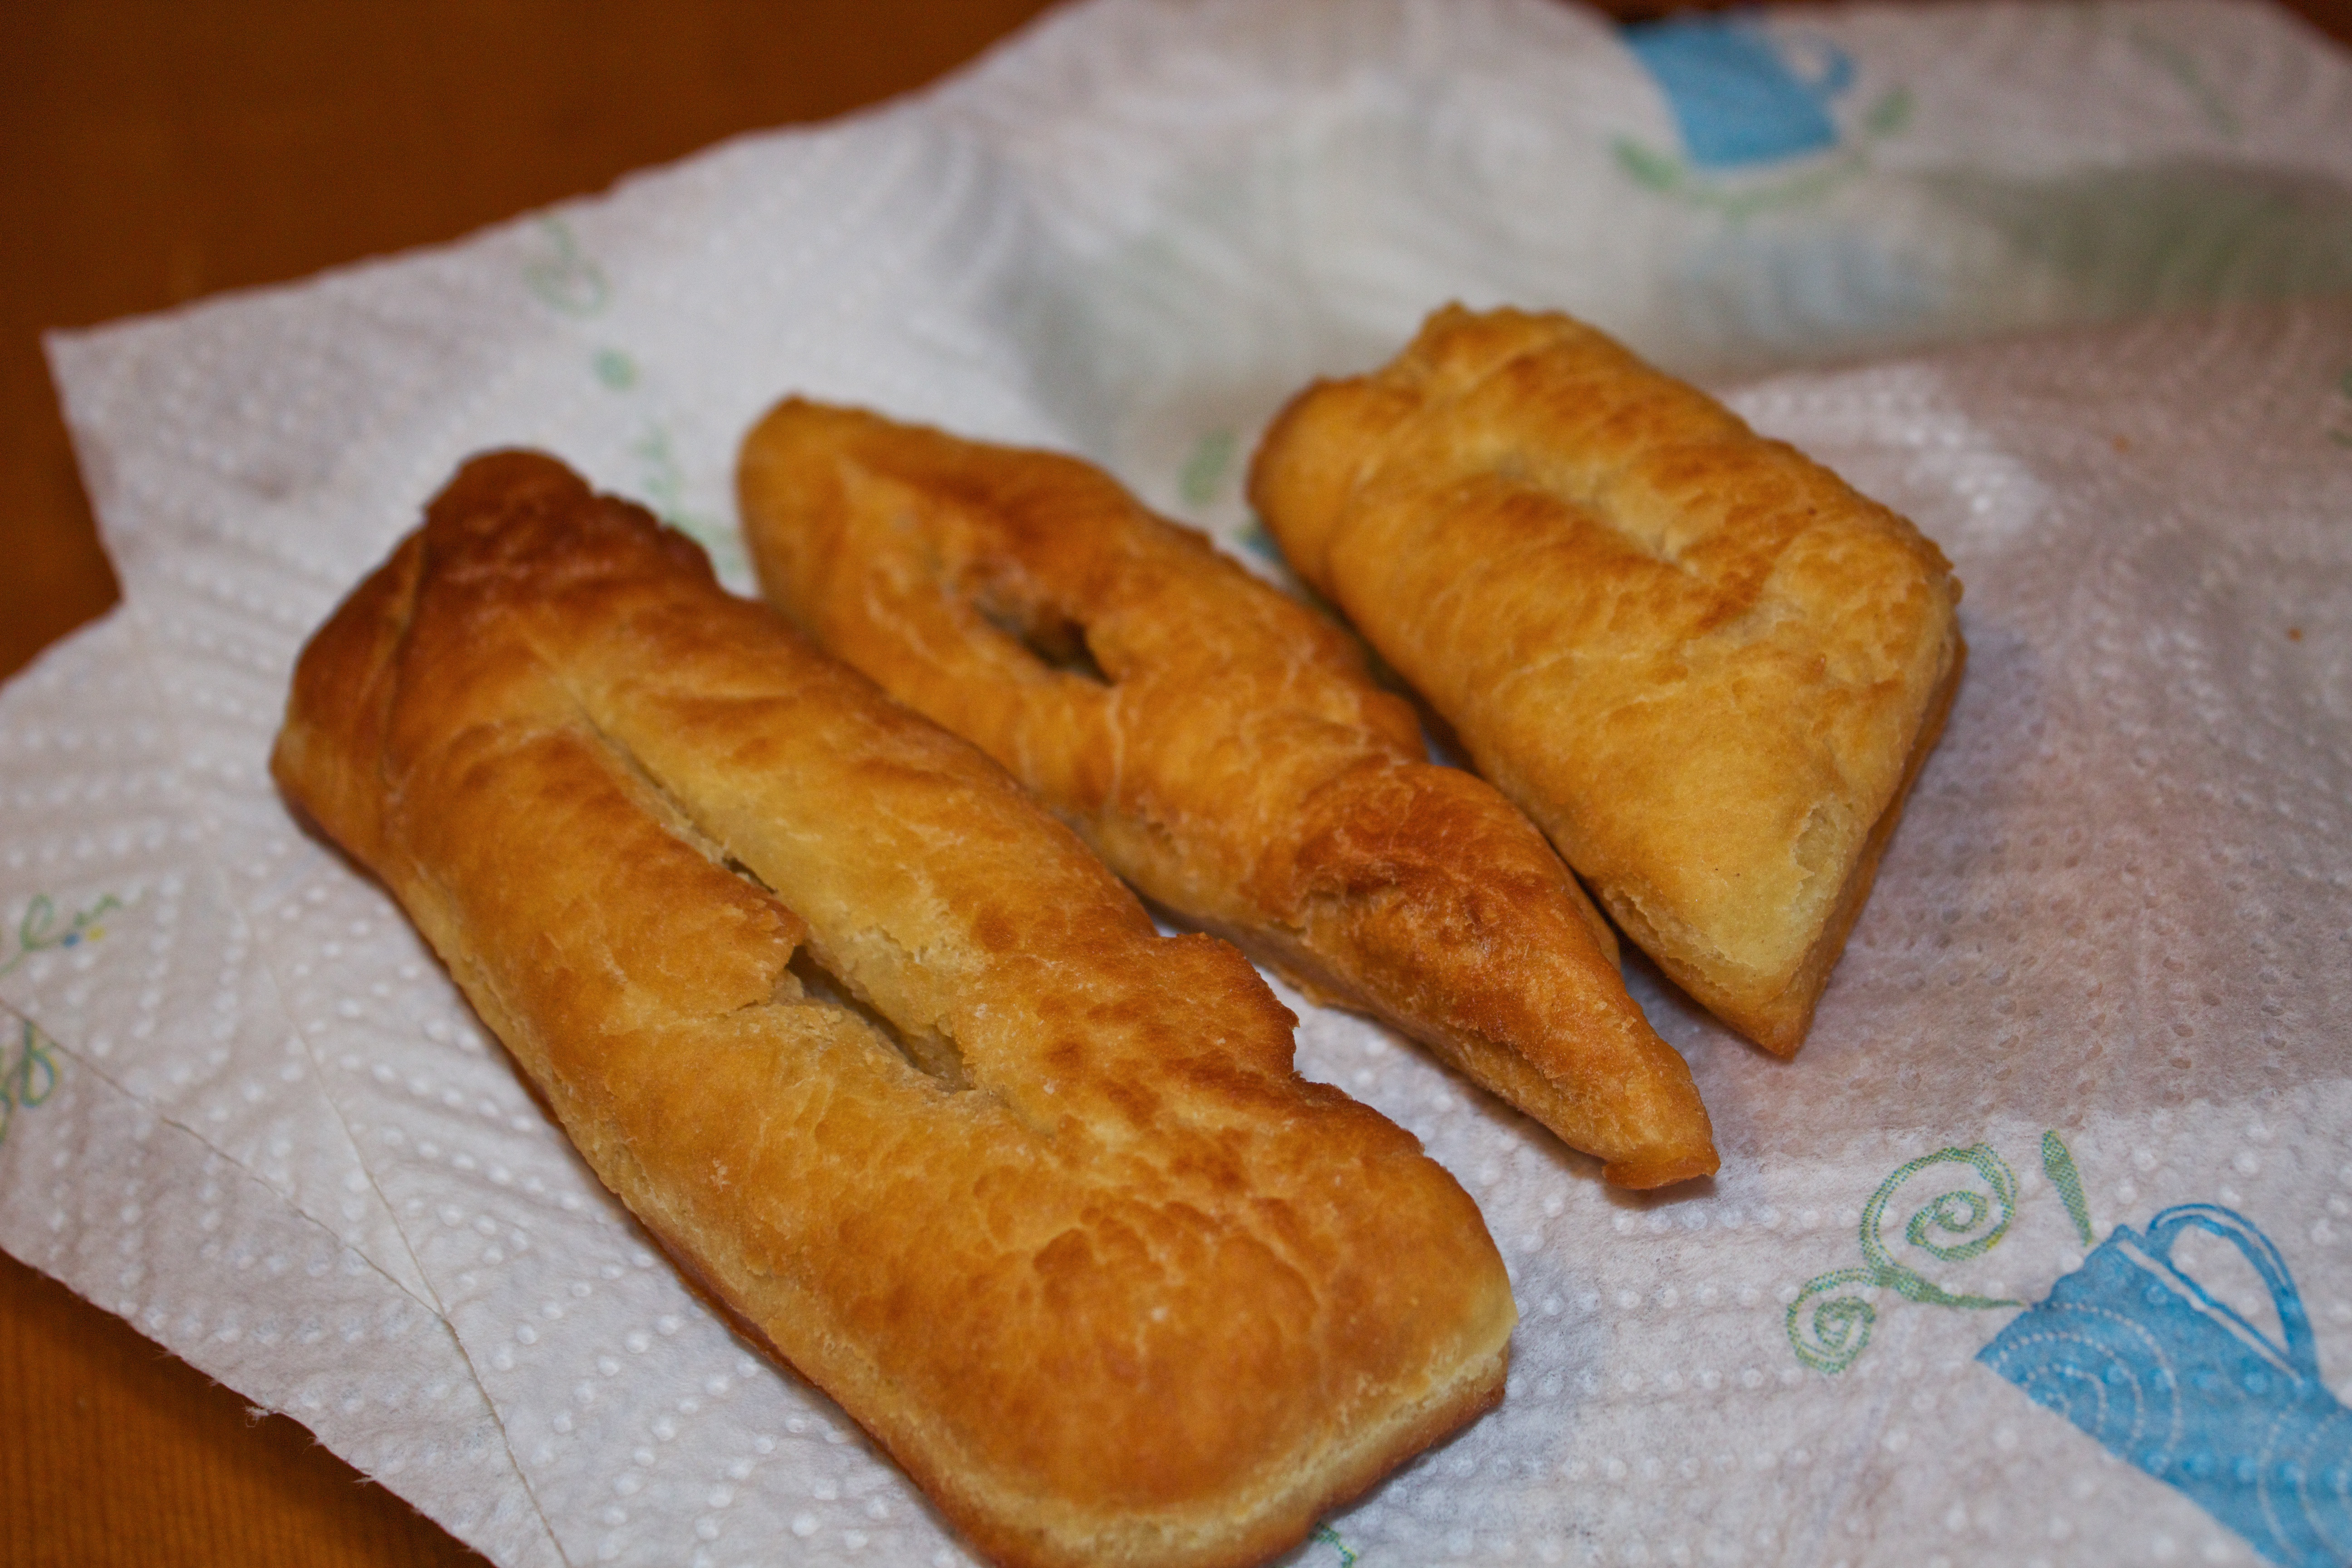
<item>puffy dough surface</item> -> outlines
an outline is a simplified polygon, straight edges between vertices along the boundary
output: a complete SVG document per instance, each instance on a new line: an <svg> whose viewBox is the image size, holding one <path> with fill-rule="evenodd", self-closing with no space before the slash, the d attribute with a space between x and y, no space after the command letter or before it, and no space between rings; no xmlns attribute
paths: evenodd
<svg viewBox="0 0 2352 1568"><path fill-rule="evenodd" d="M1482 772L1540 824L1626 931L1704 1005L1775 1052L1793 1053L1864 898L1913 773L1939 730L1962 664L1958 584L1941 553L1906 521L1785 444L1762 438L1706 395L1645 365L1606 336L1567 317L1446 308L1396 360L1371 375L1311 386L1276 421L1253 466L1252 498L1293 563L1457 729Z"/></svg>
<svg viewBox="0 0 2352 1568"><path fill-rule="evenodd" d="M746 437L738 473L746 538L770 598L825 647L1011 769L1144 893L1232 938L1318 997L1382 1016L1581 1149L1602 1156L1610 1180L1646 1187L1715 1171L1711 1129L1686 1066L1649 1027L1616 971L1614 940L1534 825L1475 774L1429 763L1411 706L1373 684L1358 647L1328 621L1222 557L1203 536L1154 516L1104 471L1066 456L977 443L863 412L787 399Z"/></svg>
<svg viewBox="0 0 2352 1568"><path fill-rule="evenodd" d="M392 888L603 1179L739 1318L863 1423L981 1549L1007 1564L1245 1564L1298 1541L1319 1512L1498 1399L1514 1311L1500 1259L1467 1195L1400 1128L1291 1069L1291 1019L1237 952L1208 937L1160 938L1131 894L996 767L815 651L764 608L725 594L694 545L533 453L476 458L304 650L273 768L288 795Z"/></svg>

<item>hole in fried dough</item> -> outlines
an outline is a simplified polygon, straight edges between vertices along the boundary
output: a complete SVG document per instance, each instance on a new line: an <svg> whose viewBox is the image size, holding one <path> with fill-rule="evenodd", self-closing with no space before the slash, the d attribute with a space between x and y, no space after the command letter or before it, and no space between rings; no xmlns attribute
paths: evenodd
<svg viewBox="0 0 2352 1568"><path fill-rule="evenodd" d="M1113 683L1088 647L1083 624L1051 608L1009 608L982 600L975 606L989 624L1017 642L1047 668L1107 687Z"/></svg>

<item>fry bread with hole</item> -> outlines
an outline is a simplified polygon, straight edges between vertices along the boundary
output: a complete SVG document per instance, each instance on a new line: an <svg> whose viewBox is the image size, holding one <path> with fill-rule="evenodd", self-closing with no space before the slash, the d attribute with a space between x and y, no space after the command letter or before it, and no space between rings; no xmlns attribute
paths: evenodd
<svg viewBox="0 0 2352 1568"><path fill-rule="evenodd" d="M746 539L770 599L819 641L909 705L972 741L1025 782L1143 893L1246 948L1317 998L1381 1016L1578 1148L1601 1156L1610 1182L1649 1187L1714 1172L1710 1125L1685 1063L1648 1027L1616 969L1614 940L1540 833L1491 787L1465 771L1429 764L1411 706L1373 685L1359 647L1328 621L1221 556L1203 536L1152 515L1100 469L1066 457L971 442L864 413L789 399L746 437L738 469Z"/></svg>
<svg viewBox="0 0 2352 1568"><path fill-rule="evenodd" d="M1134 897L998 767L812 648L764 607L722 592L695 545L538 454L477 458L304 650L272 768L288 795L392 889L595 1170L698 1280L864 1426L986 1555L1013 1565L1245 1565L1297 1543L1321 1512L1499 1399L1514 1310L1501 1261L1469 1198L1399 1127L1292 1069L1291 1018L1238 952L1209 936L1160 937Z"/></svg>
<svg viewBox="0 0 2352 1568"><path fill-rule="evenodd" d="M1312 385L1269 428L1254 463L1249 494L1291 562L1454 727L1480 770L1539 824L1628 935L1704 1006L1769 1050L1793 1054L1863 903L1914 777L1942 728L1964 661L1957 582L1942 554L1908 522L1785 444L1759 437L1729 411L1570 317L1445 308L1394 362L1372 374Z"/></svg>

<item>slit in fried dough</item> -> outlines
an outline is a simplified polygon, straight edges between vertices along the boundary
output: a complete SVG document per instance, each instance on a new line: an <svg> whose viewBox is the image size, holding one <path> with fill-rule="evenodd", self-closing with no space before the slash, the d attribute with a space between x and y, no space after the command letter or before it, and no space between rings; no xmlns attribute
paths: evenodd
<svg viewBox="0 0 2352 1568"><path fill-rule="evenodd" d="M876 1037L912 1066L951 1091L964 1091L971 1088L961 1054L953 1039L937 1031L902 1028L859 993L851 981L827 968L805 942L794 952L787 972L798 984L803 1005L828 1005L856 1016Z"/></svg>
<svg viewBox="0 0 2352 1568"><path fill-rule="evenodd" d="M819 1005L851 1015L879 1050L888 1051L952 1092L971 1088L959 1048L950 1038L936 1029L905 1026L881 1011L854 982L829 966L812 950L809 926L748 863L700 821L690 802L673 790L618 736L597 724L582 700L578 719L625 790L677 838L714 865L757 889L789 916L799 940L770 997L752 1005Z"/></svg>

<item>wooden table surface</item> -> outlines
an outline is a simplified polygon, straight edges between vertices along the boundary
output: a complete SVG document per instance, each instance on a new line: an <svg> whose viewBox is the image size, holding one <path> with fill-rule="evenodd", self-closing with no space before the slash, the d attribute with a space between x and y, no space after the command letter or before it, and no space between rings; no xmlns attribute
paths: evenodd
<svg viewBox="0 0 2352 1568"><path fill-rule="evenodd" d="M6 0L0 10L0 678L116 598L37 346L38 331L159 309L220 289L280 281L373 253L446 239L748 129L822 119L918 86L962 63L1044 8L1043 0L675 0L628 6L602 0ZM249 1412L245 1402L45 1277L0 1254L0 1565L424 1565L482 1560L320 1448L290 1419ZM2352 43L2352 0L2299 0L2296 7L2338 38ZM1666 0L1615 0L1619 15L1653 13Z"/></svg>

